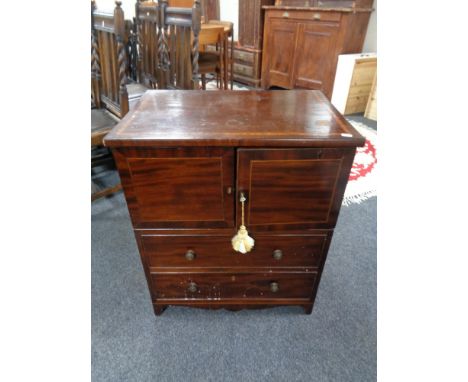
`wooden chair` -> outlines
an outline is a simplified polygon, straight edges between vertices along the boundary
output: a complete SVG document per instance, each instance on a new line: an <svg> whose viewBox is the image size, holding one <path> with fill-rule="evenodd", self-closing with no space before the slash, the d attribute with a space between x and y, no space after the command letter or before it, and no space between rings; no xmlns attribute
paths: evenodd
<svg viewBox="0 0 468 382"><path fill-rule="evenodd" d="M176 89L195 89L199 87L197 78L199 55L199 37L201 26L201 9L200 0L194 0L192 8L183 8L169 7L167 0L159 0L160 14L160 23L158 45L160 54L159 59L161 71L161 84L163 88Z"/></svg>
<svg viewBox="0 0 468 382"><path fill-rule="evenodd" d="M229 64L230 68L230 86L232 91L233 89L233 80L234 50L234 23L226 21L216 20L209 20L207 24L223 26L224 27L224 31L228 30L228 37L229 37L231 41L230 54L230 60ZM227 73L227 71L228 63L226 62L225 68L224 68ZM227 89L227 82L225 85L225 89ZM225 49L227 48L226 46Z"/></svg>
<svg viewBox="0 0 468 382"><path fill-rule="evenodd" d="M160 67L158 47L159 19L159 8L157 3L152 1L145 1L137 0L135 7L136 32L138 51L137 60L138 82L147 88L156 89L161 82L159 66Z"/></svg>
<svg viewBox="0 0 468 382"><path fill-rule="evenodd" d="M125 116L129 109L129 103L126 74L127 68L126 50L125 45L127 40L124 16L120 1L116 1L116 7L113 13L97 11L95 0L91 0L91 69L92 97L95 107L91 114L91 146L92 150L91 167L93 173L99 165L113 163L110 151L102 146L103 138L121 118ZM120 183L101 191L92 193L92 200L108 195L120 189Z"/></svg>
<svg viewBox="0 0 468 382"><path fill-rule="evenodd" d="M200 1L202 13L202 19L207 23L211 20L218 20L220 17L220 4L219 0L202 0ZM168 0L168 6L171 7L192 8L194 4L194 0Z"/></svg>
<svg viewBox="0 0 468 382"><path fill-rule="evenodd" d="M224 26L214 26L209 28L205 28L201 31L199 41L200 47L200 53L198 62L199 68L199 72L201 75L202 85L202 89L206 90L206 74L212 73L216 75L217 81L222 89L224 83L223 78L223 52ZM212 45L216 46L216 51L206 51L205 46Z"/></svg>

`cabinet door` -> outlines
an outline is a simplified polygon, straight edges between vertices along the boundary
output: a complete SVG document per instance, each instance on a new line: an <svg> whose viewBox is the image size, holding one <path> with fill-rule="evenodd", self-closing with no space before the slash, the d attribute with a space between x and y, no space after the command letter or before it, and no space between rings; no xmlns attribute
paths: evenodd
<svg viewBox="0 0 468 382"><path fill-rule="evenodd" d="M249 231L300 230L310 228L334 228L354 156L354 149L239 149L238 153L237 206L237 224L240 225L241 205L239 201L240 193L244 193L247 199L245 206L245 222Z"/></svg>
<svg viewBox="0 0 468 382"><path fill-rule="evenodd" d="M298 41L295 62L294 86L302 88L322 90L330 99L334 78L334 74L336 66L336 59L335 48L339 27L339 23L312 22L307 24L301 24L298 33Z"/></svg>
<svg viewBox="0 0 468 382"><path fill-rule="evenodd" d="M265 87L269 87L270 84L286 88L292 88L293 84L294 55L298 25L296 22L282 19L269 19L266 29L265 44L265 58L263 64L266 67L261 77L266 77L264 80Z"/></svg>
<svg viewBox="0 0 468 382"><path fill-rule="evenodd" d="M113 152L117 163L133 224L135 228L221 228L234 226L233 196L234 176L234 149L214 148L169 148L167 149L119 149Z"/></svg>

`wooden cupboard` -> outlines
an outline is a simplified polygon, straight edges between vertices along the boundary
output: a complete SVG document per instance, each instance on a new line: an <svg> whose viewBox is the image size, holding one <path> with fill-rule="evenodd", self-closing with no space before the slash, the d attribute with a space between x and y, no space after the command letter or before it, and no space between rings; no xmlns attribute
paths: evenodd
<svg viewBox="0 0 468 382"><path fill-rule="evenodd" d="M371 9L303 7L271 6L265 6L265 17L262 66L262 87L266 89L275 86L288 89L297 88L313 89L320 90L330 99L332 94L334 78L339 54L360 52L363 46Z"/></svg>

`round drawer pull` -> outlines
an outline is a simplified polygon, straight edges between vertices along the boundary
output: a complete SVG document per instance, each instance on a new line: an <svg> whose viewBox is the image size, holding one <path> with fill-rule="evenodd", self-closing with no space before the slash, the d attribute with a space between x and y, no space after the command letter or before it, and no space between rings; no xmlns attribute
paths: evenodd
<svg viewBox="0 0 468 382"><path fill-rule="evenodd" d="M189 261L193 261L195 259L196 255L194 251L192 250L188 250L185 255L185 258Z"/></svg>
<svg viewBox="0 0 468 382"><path fill-rule="evenodd" d="M277 249L273 251L273 258L276 260L281 260L283 256L283 254L282 250L278 249Z"/></svg>
<svg viewBox="0 0 468 382"><path fill-rule="evenodd" d="M188 288L187 288L189 292L193 293L197 291L198 289L198 287L196 283L192 282L191 282L188 284Z"/></svg>
<svg viewBox="0 0 468 382"><path fill-rule="evenodd" d="M270 291L274 293L275 293L279 291L279 284L276 282L271 282L270 285Z"/></svg>

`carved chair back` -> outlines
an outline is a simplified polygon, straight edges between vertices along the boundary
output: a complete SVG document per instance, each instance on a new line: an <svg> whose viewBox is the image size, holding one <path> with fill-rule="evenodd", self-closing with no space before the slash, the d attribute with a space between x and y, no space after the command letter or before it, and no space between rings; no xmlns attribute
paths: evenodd
<svg viewBox="0 0 468 382"><path fill-rule="evenodd" d="M135 15L137 36L138 54L138 82L149 88L157 88L161 84L160 67L158 45L159 21L159 7L157 3L152 1L144 1L146 2L137 1L135 7Z"/></svg>
<svg viewBox="0 0 468 382"><path fill-rule="evenodd" d="M127 113L129 108L128 101L128 95L126 87L126 75L127 67L126 50L127 36L123 10L121 8L121 1L116 1L116 6L113 13L98 11L94 0L91 1L91 11L92 25L91 29L92 45L91 65L92 87L92 95L95 105L99 108L104 107L121 119Z"/></svg>
<svg viewBox="0 0 468 382"><path fill-rule="evenodd" d="M201 26L201 9L200 0L194 0L193 8L183 8L169 7L167 0L159 0L160 16L160 28L158 44L160 54L161 76L161 84L163 88L182 89L191 89L198 88L198 81L199 37Z"/></svg>

